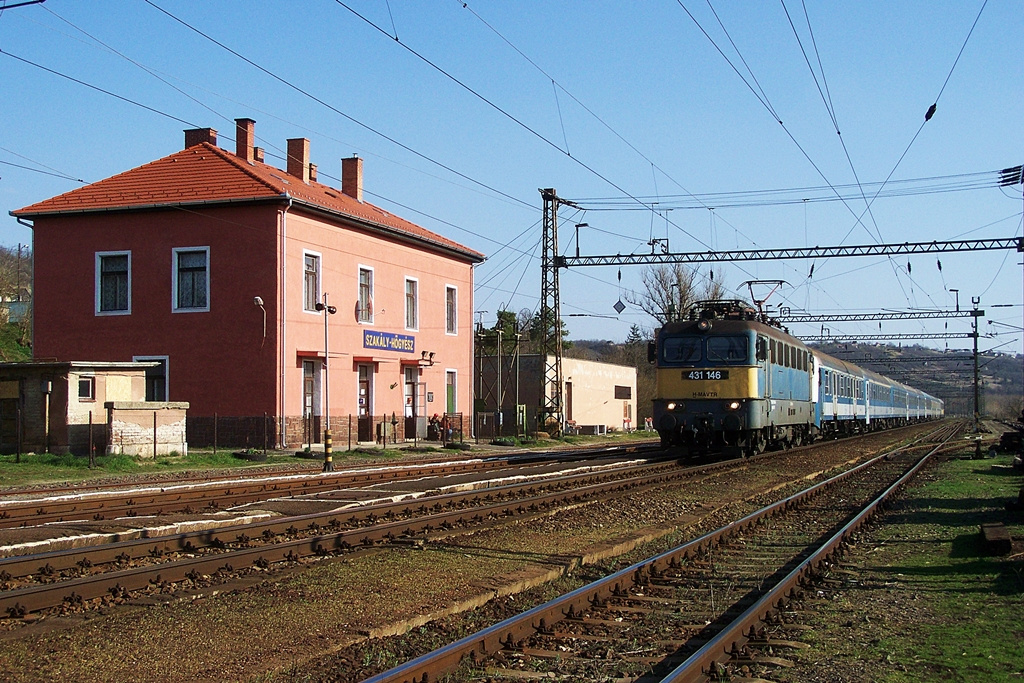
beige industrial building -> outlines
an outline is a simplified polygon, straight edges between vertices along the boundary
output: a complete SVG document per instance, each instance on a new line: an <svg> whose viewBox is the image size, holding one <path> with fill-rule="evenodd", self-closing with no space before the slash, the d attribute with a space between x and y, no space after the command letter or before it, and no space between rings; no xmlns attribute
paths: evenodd
<svg viewBox="0 0 1024 683"><path fill-rule="evenodd" d="M598 434L636 429L637 369L633 367L563 357L562 363L564 416L567 432ZM476 392L477 434L482 437L526 433L537 429L536 416L540 401L541 378L543 371L542 357L537 354L497 358L493 355L479 358Z"/></svg>

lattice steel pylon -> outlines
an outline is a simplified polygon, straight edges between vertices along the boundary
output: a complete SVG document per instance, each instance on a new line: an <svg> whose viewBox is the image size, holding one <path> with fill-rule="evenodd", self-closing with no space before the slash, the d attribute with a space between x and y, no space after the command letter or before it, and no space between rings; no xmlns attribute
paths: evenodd
<svg viewBox="0 0 1024 683"><path fill-rule="evenodd" d="M540 189L543 200L543 222L542 233L541 296L539 322L541 326L542 342L541 351L543 370L541 375L540 402L538 414L538 430L547 431L553 436L562 434L563 426L562 333L560 309L559 274L555 259L558 255L557 222L558 207L561 202L554 188Z"/></svg>

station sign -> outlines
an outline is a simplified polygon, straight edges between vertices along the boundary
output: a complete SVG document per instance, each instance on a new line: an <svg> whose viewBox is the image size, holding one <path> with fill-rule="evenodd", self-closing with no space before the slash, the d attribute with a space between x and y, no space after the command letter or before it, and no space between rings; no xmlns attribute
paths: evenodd
<svg viewBox="0 0 1024 683"><path fill-rule="evenodd" d="M364 348L407 353L415 353L415 337L411 335L407 335L374 331L370 330L363 330L363 344Z"/></svg>

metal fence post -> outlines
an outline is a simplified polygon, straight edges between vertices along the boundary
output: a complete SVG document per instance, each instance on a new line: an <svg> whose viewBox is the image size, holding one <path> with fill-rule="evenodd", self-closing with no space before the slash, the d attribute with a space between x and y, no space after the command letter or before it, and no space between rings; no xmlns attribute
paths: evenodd
<svg viewBox="0 0 1024 683"><path fill-rule="evenodd" d="M93 435L93 412L89 410L89 446L88 444L89 452L89 468L95 467L94 433Z"/></svg>

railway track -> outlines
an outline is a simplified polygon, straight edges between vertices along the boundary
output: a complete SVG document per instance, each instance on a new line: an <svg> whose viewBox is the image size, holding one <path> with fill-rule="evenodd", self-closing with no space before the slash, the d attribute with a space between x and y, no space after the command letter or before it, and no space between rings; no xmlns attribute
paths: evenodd
<svg viewBox="0 0 1024 683"><path fill-rule="evenodd" d="M0 559L0 613L16 619L42 610L74 610L131 600L144 594L171 593L184 588L205 587L245 573L261 571L276 563L293 563L393 542L449 534L488 524L503 524L516 518L547 513L558 506L577 505L661 485L674 480L746 466L750 459L686 466L674 461L659 461L506 484L480 483L481 488L304 515L274 518L211 529L121 541ZM826 446L819 443L793 452Z"/></svg>
<svg viewBox="0 0 1024 683"><path fill-rule="evenodd" d="M426 655L367 679L366 683L431 683L435 681L486 680L492 683L529 680L599 680L625 682L732 680L756 677L773 666L786 666L785 650L804 646L787 638L795 610L808 600L814 578L841 556L844 542L891 496L898 492L929 458L956 437L956 431L946 424L930 436L934 444L923 457L911 454L916 449L900 448L878 457L669 551L643 561Z"/></svg>
<svg viewBox="0 0 1024 683"><path fill-rule="evenodd" d="M673 461L640 464L411 499L355 507L351 509L280 518L152 538L140 538L94 546L10 557L0 559L0 613L16 619L32 612L60 607L79 608L89 601L129 600L136 591L170 592L181 582L197 583L215 575L269 567L272 563L295 562L430 534L441 534L490 523L501 523L519 517L542 514L555 507L579 504L652 486L714 468L728 468L730 463L685 467Z"/></svg>
<svg viewBox="0 0 1024 683"><path fill-rule="evenodd" d="M251 475L191 477L162 482L111 486L93 485L31 491L6 491L0 499L0 529L21 527L73 520L107 520L116 518L223 510L272 497L302 496L344 488L420 478L477 473L559 459L548 454L420 463L411 465L368 467L329 473L280 470ZM574 457L606 457L657 450L654 446L631 445L587 451Z"/></svg>

